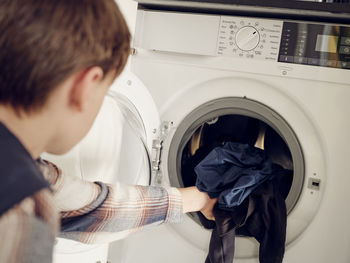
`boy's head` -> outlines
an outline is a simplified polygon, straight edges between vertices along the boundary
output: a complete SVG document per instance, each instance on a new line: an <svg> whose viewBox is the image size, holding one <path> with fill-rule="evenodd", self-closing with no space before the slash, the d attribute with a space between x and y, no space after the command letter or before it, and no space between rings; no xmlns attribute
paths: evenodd
<svg viewBox="0 0 350 263"><path fill-rule="evenodd" d="M120 74L126 63L130 47L130 34L125 21L114 0L0 0L0 106L12 109L20 116L29 116L43 113L43 111L52 111L53 118L57 118L57 124L70 125L61 130L56 127L57 132L46 150L55 153L64 153L80 140L86 133L90 127L101 105L103 98L114 78Z"/></svg>

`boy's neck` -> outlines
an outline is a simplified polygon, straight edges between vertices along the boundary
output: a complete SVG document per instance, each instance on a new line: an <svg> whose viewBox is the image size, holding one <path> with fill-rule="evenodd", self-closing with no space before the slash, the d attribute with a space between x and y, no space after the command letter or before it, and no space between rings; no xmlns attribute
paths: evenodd
<svg viewBox="0 0 350 263"><path fill-rule="evenodd" d="M11 107L0 105L0 122L2 122L19 140L31 155L33 159L37 159L46 148L47 143L49 142L53 135L54 129L52 121L44 114L32 114L28 115L22 114L20 117Z"/></svg>

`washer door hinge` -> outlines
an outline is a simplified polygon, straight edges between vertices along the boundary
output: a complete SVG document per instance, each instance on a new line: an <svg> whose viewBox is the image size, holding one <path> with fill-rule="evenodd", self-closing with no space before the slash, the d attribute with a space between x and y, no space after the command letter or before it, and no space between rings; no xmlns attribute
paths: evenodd
<svg viewBox="0 0 350 263"><path fill-rule="evenodd" d="M165 121L163 122L162 122L159 129L158 136L157 138L153 140L152 145L152 152L151 154L152 158L151 162L152 168L151 167L152 173L151 185L161 185L162 181L162 174L160 168L161 159L162 155L162 148L163 142L167 136L169 132L169 131L173 125L173 122Z"/></svg>

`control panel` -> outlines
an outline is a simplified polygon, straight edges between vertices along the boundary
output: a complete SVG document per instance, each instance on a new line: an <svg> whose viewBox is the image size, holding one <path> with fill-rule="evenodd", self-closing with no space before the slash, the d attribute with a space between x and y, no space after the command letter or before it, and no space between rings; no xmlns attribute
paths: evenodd
<svg viewBox="0 0 350 263"><path fill-rule="evenodd" d="M279 56L279 62L310 65L337 68L350 69L350 26L327 25L306 23L288 22L284 22L281 42Z"/></svg>
<svg viewBox="0 0 350 263"><path fill-rule="evenodd" d="M346 26L315 23L299 22L288 22L276 20L223 16L220 19L219 32L217 42L217 55L249 59L253 59L316 66L350 69L350 26Z"/></svg>
<svg viewBox="0 0 350 263"><path fill-rule="evenodd" d="M281 37L283 22L270 20L247 18L222 16L220 22L217 49L217 54L221 55L245 58L277 61Z"/></svg>

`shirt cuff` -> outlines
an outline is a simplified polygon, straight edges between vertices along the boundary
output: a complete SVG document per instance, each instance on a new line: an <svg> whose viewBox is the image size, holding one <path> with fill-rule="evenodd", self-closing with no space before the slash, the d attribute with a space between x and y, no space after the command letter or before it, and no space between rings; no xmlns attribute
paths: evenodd
<svg viewBox="0 0 350 263"><path fill-rule="evenodd" d="M181 194L178 189L173 187L168 187L170 188L166 188L166 190L168 194L168 210L166 218L164 222L169 223L180 223L183 219L183 202Z"/></svg>

